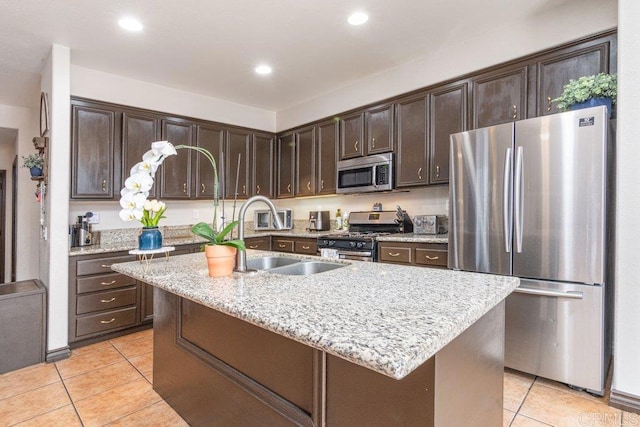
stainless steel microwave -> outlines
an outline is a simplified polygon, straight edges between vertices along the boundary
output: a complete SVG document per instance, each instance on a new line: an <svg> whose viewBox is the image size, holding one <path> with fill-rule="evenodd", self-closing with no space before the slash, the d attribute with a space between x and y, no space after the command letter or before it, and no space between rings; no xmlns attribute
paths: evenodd
<svg viewBox="0 0 640 427"><path fill-rule="evenodd" d="M276 230L275 222L272 214L270 210L256 210L254 213L254 230ZM293 229L293 218L292 209L277 209L277 212L283 225L283 229Z"/></svg>
<svg viewBox="0 0 640 427"><path fill-rule="evenodd" d="M339 161L337 164L337 193L359 193L364 192L387 191L393 189L393 176L394 172L393 161L393 153L386 153L382 154L372 155L354 159Z"/></svg>

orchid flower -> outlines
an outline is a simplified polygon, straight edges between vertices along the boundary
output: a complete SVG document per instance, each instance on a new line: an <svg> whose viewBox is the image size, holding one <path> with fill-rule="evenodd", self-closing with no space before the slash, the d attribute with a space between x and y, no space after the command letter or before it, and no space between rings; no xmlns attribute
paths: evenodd
<svg viewBox="0 0 640 427"><path fill-rule="evenodd" d="M136 192L148 192L151 188L153 184L153 179L150 174L138 172L132 175L126 179L125 184L125 188L132 190Z"/></svg>
<svg viewBox="0 0 640 427"><path fill-rule="evenodd" d="M122 209L119 214L120 218L124 221L141 220L143 216L143 212L142 209Z"/></svg>
<svg viewBox="0 0 640 427"><path fill-rule="evenodd" d="M144 193L137 193L128 191L123 194L120 200L120 204L123 209L142 209L145 204L146 199L147 195Z"/></svg>

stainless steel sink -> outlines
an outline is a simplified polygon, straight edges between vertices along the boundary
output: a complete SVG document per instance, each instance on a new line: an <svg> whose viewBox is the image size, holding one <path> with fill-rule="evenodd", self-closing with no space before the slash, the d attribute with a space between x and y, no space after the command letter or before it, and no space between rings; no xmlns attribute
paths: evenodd
<svg viewBox="0 0 640 427"><path fill-rule="evenodd" d="M301 260L297 259L281 257L273 256L264 257L248 259L246 263L248 268L254 270L269 270L275 268L286 266L293 264L300 263Z"/></svg>
<svg viewBox="0 0 640 427"><path fill-rule="evenodd" d="M345 264L313 261L305 261L277 268L270 270L270 273L274 273L286 275L308 275L320 273L344 267L346 266Z"/></svg>

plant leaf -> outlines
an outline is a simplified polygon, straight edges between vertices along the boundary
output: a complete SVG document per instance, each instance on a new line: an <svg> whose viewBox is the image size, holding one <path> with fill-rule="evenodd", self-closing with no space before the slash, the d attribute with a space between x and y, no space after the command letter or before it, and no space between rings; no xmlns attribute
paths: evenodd
<svg viewBox="0 0 640 427"><path fill-rule="evenodd" d="M225 236L232 231L234 227L238 225L238 221L233 221L227 225L223 230L218 233L216 241L219 244L223 241Z"/></svg>
<svg viewBox="0 0 640 427"><path fill-rule="evenodd" d="M213 228L208 224L204 222L200 222L191 227L191 231L196 235L203 238L209 240L207 241L215 242L217 238L217 234Z"/></svg>
<svg viewBox="0 0 640 427"><path fill-rule="evenodd" d="M228 241L223 241L219 243L221 245L230 246L234 247L240 251L244 251L247 249L243 240L226 240Z"/></svg>

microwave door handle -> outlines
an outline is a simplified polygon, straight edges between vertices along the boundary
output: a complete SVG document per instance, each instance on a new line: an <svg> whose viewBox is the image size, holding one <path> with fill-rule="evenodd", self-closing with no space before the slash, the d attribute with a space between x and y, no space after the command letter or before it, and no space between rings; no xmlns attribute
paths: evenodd
<svg viewBox="0 0 640 427"><path fill-rule="evenodd" d="M373 165L372 172L373 170L372 177L372 186L376 188L377 188L377 165Z"/></svg>

